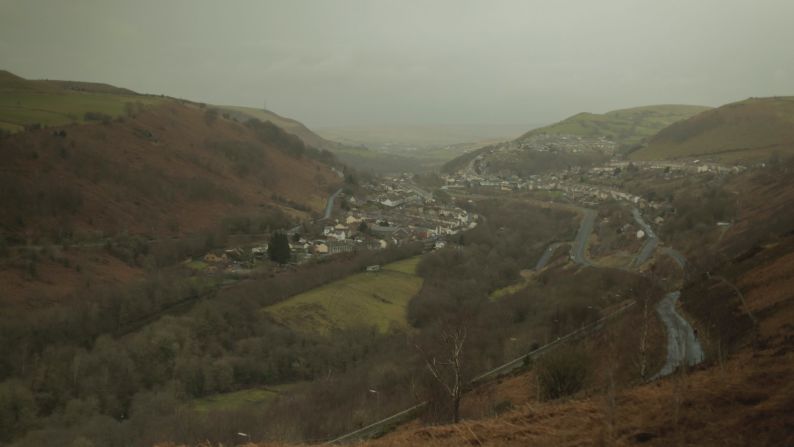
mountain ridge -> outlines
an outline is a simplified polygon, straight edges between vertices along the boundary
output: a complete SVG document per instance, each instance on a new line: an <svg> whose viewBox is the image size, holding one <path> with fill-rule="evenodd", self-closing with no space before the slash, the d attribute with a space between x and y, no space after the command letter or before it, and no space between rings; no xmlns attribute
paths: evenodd
<svg viewBox="0 0 794 447"><path fill-rule="evenodd" d="M770 157L775 154L794 154L794 97L779 97L754 98L727 104L675 123L660 131L648 141L647 145L631 153L630 158L636 160L670 159L674 158L703 157L729 162L742 161L757 162Z"/></svg>
<svg viewBox="0 0 794 447"><path fill-rule="evenodd" d="M528 131L510 142L489 146L463 155L445 164L442 169L446 172L453 172L464 168L477 158L484 160L493 171L504 174L519 173L536 173L551 169L558 169L575 164L603 161L614 155L626 152L668 125L679 120L709 109L704 106L662 104L620 109L600 114L580 112L556 123Z"/></svg>

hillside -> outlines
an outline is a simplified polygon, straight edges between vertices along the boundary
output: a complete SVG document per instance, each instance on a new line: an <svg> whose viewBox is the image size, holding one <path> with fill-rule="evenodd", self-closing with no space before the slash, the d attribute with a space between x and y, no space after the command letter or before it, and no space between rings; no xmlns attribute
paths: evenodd
<svg viewBox="0 0 794 447"><path fill-rule="evenodd" d="M302 157L296 151L305 151L303 144L274 126L254 128L218 118L194 105L168 101L123 120L91 125L57 127L14 134L2 140L4 167L0 179L3 206L0 210L0 225L7 240L50 238L60 231L83 236L93 233L111 234L121 232L156 236L188 233L211 227L227 217L273 208L298 216L321 211L328 192L341 181L321 162Z"/></svg>
<svg viewBox="0 0 794 447"><path fill-rule="evenodd" d="M783 154L794 154L794 97L775 97L771 98L754 98L722 106L673 124L661 130L649 141L647 145L632 153L630 157L636 160L647 160L685 158L704 158L727 162L749 162L765 160L775 153Z"/></svg>
<svg viewBox="0 0 794 447"><path fill-rule="evenodd" d="M625 445L771 446L792 445L794 355L792 350L794 307L792 280L794 276L794 236L791 232L791 197L794 190L789 180L794 161L788 161L775 168L751 171L726 180L725 187L738 195L735 223L713 244L704 244L680 271L677 267L666 280L682 281L680 314L692 322L705 353L705 361L697 366L681 368L669 376L652 381L620 375L621 362L633 370L640 360L630 349L637 349L643 337L643 312L640 306L603 326L603 330L576 344L588 354L579 358L588 370L585 388L571 396L556 399L542 396L541 388L544 357L527 362L522 370L488 383L474 385L462 399L463 420L455 424L429 424L422 418L401 424L398 417L388 428L395 429L378 439L363 441L356 445L378 447L479 445L484 446L552 445L556 446ZM314 425L339 416L339 411L313 412ZM652 346L665 338L659 330L651 328ZM295 445L286 441L254 444L263 447ZM366 380L357 391L365 395L371 384ZM592 286L593 294L578 294L586 300L599 295ZM581 284L581 270L569 284ZM554 288L554 281L543 282L547 290ZM329 394L317 394L318 402ZM261 426L251 424L253 431Z"/></svg>
<svg viewBox="0 0 794 447"><path fill-rule="evenodd" d="M49 126L58 126L117 118L134 112L145 106L161 103L165 98L147 95L141 95L129 90L105 84L68 81L26 80L7 71L0 71L0 132L18 132L30 127Z"/></svg>
<svg viewBox="0 0 794 447"><path fill-rule="evenodd" d="M289 133L298 137L307 145L333 152L341 161L350 166L360 170L381 173L399 172L405 170L412 170L418 167L418 162L410 158L397 155L387 154L369 149L362 145L345 144L327 139L315 133L299 121L281 116L268 110L236 106L219 106L220 109L239 121L244 122L252 118L262 121L269 121Z"/></svg>
<svg viewBox="0 0 794 447"><path fill-rule="evenodd" d="M641 383L611 388L605 376L592 393L582 393L573 399L539 402L535 391L537 378L531 370L475 391L472 400L511 408L502 414L493 408L483 416L475 417L456 425L428 427L413 422L380 439L360 444L375 447L415 445L421 443L437 446L471 444L500 446L523 445L696 445L701 446L748 445L771 446L792 444L794 358L792 352L794 305L792 282L794 271L794 236L791 232L791 198L794 191L789 179L794 163L788 161L779 169L746 174L730 181L727 187L737 193L739 207L735 222L715 246L700 247L699 257L691 261L710 274L691 275L682 292L682 310L694 322L706 351L706 363L691 370L680 370L669 378L646 384ZM592 344L610 347L612 342L604 338ZM639 324L627 323L635 332Z"/></svg>
<svg viewBox="0 0 794 447"><path fill-rule="evenodd" d="M684 105L654 105L612 111L604 114L580 113L554 124L529 131L511 142L489 146L463 155L445 164L444 171L451 172L467 168L478 157L486 163L480 163L491 173L536 173L549 169L559 169L572 164L589 163L607 158L617 153L625 152L674 122L685 119L709 109L707 107Z"/></svg>
<svg viewBox="0 0 794 447"><path fill-rule="evenodd" d="M335 163L332 154L308 148L300 140L269 123L239 124L192 103L164 100L157 105L145 106L137 113L101 123L60 126L14 133L0 138L3 166L0 170L0 250L5 256L0 264L0 278L8 295L3 295L1 304L45 302L65 299L90 286L124 283L141 278L145 256L162 268L222 243L227 234L261 233L321 214L329 194L343 182L327 163Z"/></svg>
<svg viewBox="0 0 794 447"><path fill-rule="evenodd" d="M615 142L619 145L624 146L636 144L673 123L687 118L709 109L709 107L684 105L654 105L610 111L604 114L580 113L554 124L529 131L517 139L524 140L532 136L542 134L573 135L585 137L603 137Z"/></svg>
<svg viewBox="0 0 794 447"><path fill-rule="evenodd" d="M286 131L298 137L306 144L321 149L332 150L337 149L342 146L341 144L324 138L316 134L299 121L281 116L269 110L237 106L219 106L220 109L228 111L242 122L251 118L255 118L261 121L269 121Z"/></svg>

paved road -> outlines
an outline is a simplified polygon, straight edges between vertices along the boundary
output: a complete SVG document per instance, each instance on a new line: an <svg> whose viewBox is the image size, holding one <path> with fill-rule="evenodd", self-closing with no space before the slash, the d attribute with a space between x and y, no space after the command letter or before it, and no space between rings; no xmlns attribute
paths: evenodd
<svg viewBox="0 0 794 447"><path fill-rule="evenodd" d="M665 327L667 334L667 356L666 361L661 370L650 380L654 380L669 375L685 362L690 366L698 364L704 360L704 352L692 328L686 320L676 312L676 303L680 296L680 290L668 294L657 304L656 309Z"/></svg>
<svg viewBox="0 0 794 447"><path fill-rule="evenodd" d="M632 214L636 222L642 227L646 234L650 238L657 238L650 225L645 222L637 208L632 208Z"/></svg>
<svg viewBox="0 0 794 447"><path fill-rule="evenodd" d="M329 196L325 209L323 217L318 220L327 220L330 216L333 210L334 202L337 196L342 192L342 187Z"/></svg>
<svg viewBox="0 0 794 447"><path fill-rule="evenodd" d="M323 216L316 221L323 221L329 219L331 214L333 210L334 202L336 198L341 192L343 188L340 188L330 195L327 201L326 207L325 207ZM298 225L289 229L287 233L291 235L299 232L302 230L303 224Z"/></svg>
<svg viewBox="0 0 794 447"><path fill-rule="evenodd" d="M647 261L653 253L658 244L658 238L653 231L653 229L645 222L637 208L632 208L632 214L635 220L643 229L646 235L646 240L635 258L632 265L635 267L639 267Z"/></svg>
<svg viewBox="0 0 794 447"><path fill-rule="evenodd" d="M584 208L582 209L583 217L577 235L572 245L570 255L574 262L587 266L592 266L591 262L587 260L585 254L587 242L593 229L595 218L597 214L595 210Z"/></svg>
<svg viewBox="0 0 794 447"><path fill-rule="evenodd" d="M654 238L648 238L643 245L634 260L632 265L635 267L639 267L645 263L650 257L652 255L658 244L658 239Z"/></svg>
<svg viewBox="0 0 794 447"><path fill-rule="evenodd" d="M665 363L661 369L651 380L657 379L671 374L680 366L685 363L690 366L700 363L704 360L704 353L692 327L676 310L676 303L680 297L680 291L674 291L666 295L656 306L656 310L665 328L667 335L667 357ZM651 256L658 243L658 238L650 227L642 218L638 210L635 207L632 211L635 221L646 231L647 239L634 261L633 265L638 268ZM661 252L671 257L686 274L686 259L681 253L670 247L663 247Z"/></svg>
<svg viewBox="0 0 794 447"><path fill-rule="evenodd" d="M692 327L676 310L676 303L680 297L680 291L674 291L666 295L656 306L656 310L665 328L667 335L667 357L665 363L661 369L651 380L657 379L671 374L680 366L685 363L690 366L700 363L704 360L704 353ZM648 260L659 243L658 238L650 226L643 219L639 211L635 207L632 211L635 221L646 231L647 239L634 261L633 266L638 267ZM661 248L661 252L671 257L686 273L686 259L681 253L669 247Z"/></svg>
<svg viewBox="0 0 794 447"><path fill-rule="evenodd" d="M685 257L681 253L674 249L670 247L662 247L661 252L669 256L678 264L680 268L685 269L687 262Z"/></svg>
<svg viewBox="0 0 794 447"><path fill-rule="evenodd" d="M538 261L535 267L535 270L538 271L544 268L548 263L550 261L553 254L559 247L563 245L568 244L568 242L556 242L549 245L546 249L541 257Z"/></svg>

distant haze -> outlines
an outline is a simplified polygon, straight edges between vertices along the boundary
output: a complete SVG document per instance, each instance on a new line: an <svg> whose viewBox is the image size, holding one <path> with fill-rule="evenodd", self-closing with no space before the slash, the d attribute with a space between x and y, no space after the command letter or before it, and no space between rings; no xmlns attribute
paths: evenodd
<svg viewBox="0 0 794 447"><path fill-rule="evenodd" d="M0 67L25 77L101 81L147 93L159 93L211 103L262 106L315 127L437 125L526 125L552 122L581 111L600 112L631 106L664 103L717 105L751 96L794 94L794 0L660 0L374 1L216 1L0 0Z"/></svg>

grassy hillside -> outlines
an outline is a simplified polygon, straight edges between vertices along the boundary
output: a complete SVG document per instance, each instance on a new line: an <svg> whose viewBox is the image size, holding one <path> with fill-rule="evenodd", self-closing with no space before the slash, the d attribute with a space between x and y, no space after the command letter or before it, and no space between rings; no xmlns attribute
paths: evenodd
<svg viewBox="0 0 794 447"><path fill-rule="evenodd" d="M27 126L58 126L95 120L101 120L106 115L112 119L134 113L146 106L164 102L164 98L137 94L132 91L103 84L66 81L39 81L25 80L6 71L0 71L0 129L10 132L22 131Z"/></svg>
<svg viewBox="0 0 794 447"><path fill-rule="evenodd" d="M265 309L275 320L299 332L327 334L336 329L345 329L360 326L375 326L383 333L392 325L403 327L407 326L405 313L408 302L420 289L423 280L414 273L419 257L409 259L385 265L381 271L356 274L299 295Z"/></svg>
<svg viewBox="0 0 794 447"><path fill-rule="evenodd" d="M549 134L572 135L592 137L605 137L622 145L634 145L646 138L653 136L657 132L673 123L687 118L709 109L709 107L685 105L654 105L617 110L603 114L583 113L575 115L557 123L528 132L518 139L518 141L537 134Z"/></svg>
<svg viewBox="0 0 794 447"><path fill-rule="evenodd" d="M660 131L649 141L648 145L631 154L631 158L637 160L669 159L689 157L708 158L726 162L762 160L770 157L773 153L788 154L794 153L794 97L776 97L772 98L755 98L722 106L671 125Z"/></svg>
<svg viewBox="0 0 794 447"><path fill-rule="evenodd" d="M337 127L319 129L318 133L326 138L355 145L364 145L382 148L403 148L412 147L420 149L449 146L465 143L490 140L503 140L515 138L522 133L526 126L512 125L412 125L399 126Z"/></svg>
<svg viewBox="0 0 794 447"><path fill-rule="evenodd" d="M298 121L293 119L284 117L268 110L236 106L219 106L222 110L242 122L252 118L271 122L285 131L298 137L307 145L333 152L341 161L350 166L360 170L382 173L395 172L417 169L419 165L418 161L397 155L387 154L369 149L361 145L345 144L327 139L317 134Z"/></svg>
<svg viewBox="0 0 794 447"><path fill-rule="evenodd" d="M576 136L586 138L605 138L615 143L619 152L626 152L657 133L660 130L675 122L686 119L710 108L702 106L678 105L653 105L612 111L604 114L580 113L554 124L529 131L511 142L488 146L464 154L446 163L442 169L446 172L453 172L465 168L477 155L483 155L493 167L501 167L506 170L517 170L535 173L549 169L556 169L580 163L585 163L593 161L590 155L569 154L541 152L529 150L503 150L512 146L521 146L536 137L544 135Z"/></svg>
<svg viewBox="0 0 794 447"><path fill-rule="evenodd" d="M424 127L418 126L398 128L330 128L315 132L296 120L282 116L268 110L237 106L218 106L221 110L242 122L254 118L264 121L269 121L299 138L308 145L333 152L345 164L360 170L378 173L393 173L406 171L417 172L432 169L462 154L483 146L489 142L476 143L488 135L490 139L496 130L490 130L443 127Z"/></svg>
<svg viewBox="0 0 794 447"><path fill-rule="evenodd" d="M249 117L258 119L262 121L269 121L286 131L300 138L306 144L322 149L331 150L338 149L342 144L328 140L316 134L299 121L289 118L284 117L268 110L237 106L220 106L221 109L236 113L243 118Z"/></svg>

